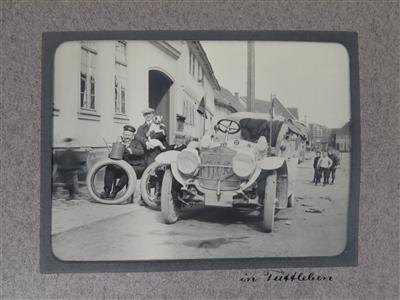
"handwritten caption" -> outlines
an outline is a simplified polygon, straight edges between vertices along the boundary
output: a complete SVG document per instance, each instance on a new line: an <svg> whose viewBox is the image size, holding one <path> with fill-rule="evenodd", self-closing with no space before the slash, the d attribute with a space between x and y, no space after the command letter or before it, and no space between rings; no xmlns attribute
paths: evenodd
<svg viewBox="0 0 400 300"><path fill-rule="evenodd" d="M240 279L241 282L255 282L259 281L276 282L294 282L315 281L333 281L333 277L328 275L318 274L312 272L308 273L298 272L287 272L279 270L269 270L262 273L263 274L245 273Z"/></svg>

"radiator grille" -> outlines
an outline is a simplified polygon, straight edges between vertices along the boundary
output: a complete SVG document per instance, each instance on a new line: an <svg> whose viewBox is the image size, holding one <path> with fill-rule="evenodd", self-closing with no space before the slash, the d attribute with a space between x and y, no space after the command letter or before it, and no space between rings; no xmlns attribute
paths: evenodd
<svg viewBox="0 0 400 300"><path fill-rule="evenodd" d="M220 188L222 191L227 190L234 190L239 188L240 182L240 178L235 175L232 168L232 159L236 152L228 148L224 147L217 147L204 152L200 154L201 160L201 164L199 172L198 177L200 184L203 188L217 190L218 186L218 182L220 179Z"/></svg>

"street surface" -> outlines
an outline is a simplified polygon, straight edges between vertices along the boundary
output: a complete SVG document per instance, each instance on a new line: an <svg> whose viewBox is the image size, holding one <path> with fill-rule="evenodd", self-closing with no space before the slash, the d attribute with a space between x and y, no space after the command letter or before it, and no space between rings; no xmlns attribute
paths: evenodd
<svg viewBox="0 0 400 300"><path fill-rule="evenodd" d="M55 255L61 260L82 260L86 261L107 260L133 260L219 258L280 257L335 256L342 252L346 244L347 211L349 192L350 158L349 154L342 154L341 164L337 170L335 185L315 186L311 183L313 175L312 160L314 155L309 153L306 161L299 165L295 206L291 208L279 211L275 219L275 226L273 232L269 234L262 232L262 219L258 212L244 212L227 208L197 207L186 209L181 220L172 225L164 224L159 211L155 211L138 205L138 190L136 194L134 204L106 205L91 202L83 192L78 200L67 201L58 199L53 200L52 242ZM61 197L59 192L57 198Z"/></svg>

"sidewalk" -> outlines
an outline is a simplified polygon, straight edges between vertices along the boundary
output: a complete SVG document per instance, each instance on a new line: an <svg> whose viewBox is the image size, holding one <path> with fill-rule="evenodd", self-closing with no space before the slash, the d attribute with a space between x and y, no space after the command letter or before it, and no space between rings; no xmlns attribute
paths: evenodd
<svg viewBox="0 0 400 300"><path fill-rule="evenodd" d="M133 211L143 208L137 204L140 198L139 185L139 181L135 192L134 203L110 205L101 204L101 203L92 202L85 187L81 188L79 197L77 199L66 201L64 196L68 194L64 192L56 192L52 201L52 235L56 235L61 233L96 222L132 212Z"/></svg>

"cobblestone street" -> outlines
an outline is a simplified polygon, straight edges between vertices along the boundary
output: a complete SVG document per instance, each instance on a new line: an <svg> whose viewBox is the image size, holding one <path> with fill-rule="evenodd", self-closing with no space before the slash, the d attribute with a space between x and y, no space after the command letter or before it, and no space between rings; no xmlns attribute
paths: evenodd
<svg viewBox="0 0 400 300"><path fill-rule="evenodd" d="M275 219L275 226L273 232L269 234L262 232L261 225L262 221L258 212L244 212L227 208L197 207L187 208L181 219L174 225L165 225L159 212L138 205L138 190L133 204L105 205L91 202L83 195L81 200L53 200L53 250L57 257L63 260L137 260L215 258L268 257L332 256L340 254L345 248L349 183L349 154L343 154L341 164L337 171L337 179L335 185L321 186L314 186L311 182L313 172L311 154L305 162L299 165L295 206L278 212Z"/></svg>

